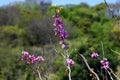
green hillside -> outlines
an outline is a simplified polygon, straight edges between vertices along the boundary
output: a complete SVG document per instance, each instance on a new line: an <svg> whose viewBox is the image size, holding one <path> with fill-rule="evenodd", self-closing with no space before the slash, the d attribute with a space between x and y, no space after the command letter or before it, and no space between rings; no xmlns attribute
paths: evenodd
<svg viewBox="0 0 120 80"><path fill-rule="evenodd" d="M54 49L53 50L54 46L55 45L58 51L61 51L60 46L58 43L58 38L54 35L53 28L53 20L52 16L54 15L56 8L57 7L54 7L49 4L42 4L44 3L38 4L36 3L32 4L25 2L21 3L15 3L11 5L0 7L0 80L38 80L36 74L26 65L20 60L22 54L22 50L26 50L37 55L41 55L45 57L46 61L42 64L43 68L43 72L48 76L48 80L67 80L67 73L63 63L63 59L61 58L60 54L56 53ZM100 80L104 80L103 77L104 72L100 72L101 70L100 65L97 59L91 59L90 54L91 56L91 49L92 47L96 53L97 51L102 59L103 52L101 42L103 43L103 47L104 49L105 55L108 59L110 61L110 65L114 72L119 73L120 73L120 67L119 69L120 63L120 54L113 52L112 50L119 52L120 52L120 28L112 15L106 15L110 13L107 9L106 5L103 3L99 4L95 6L90 6L85 3L80 3L82 4L75 5L69 4L62 7L64 7L60 14L64 22L64 27L68 32L69 37L67 39L70 45L68 52L72 52L70 56L75 62L75 65L71 67L72 71L72 80L92 80L90 73L87 69L82 60L78 57L77 52L73 50L75 49L86 57L90 66L95 69L96 73L98 73L100 77ZM119 22L119 15L117 15L118 19ZM120 77L120 74L118 74L118 77ZM109 76L108 75L108 80L109 80ZM117 5L119 4L115 4L113 5Z"/></svg>

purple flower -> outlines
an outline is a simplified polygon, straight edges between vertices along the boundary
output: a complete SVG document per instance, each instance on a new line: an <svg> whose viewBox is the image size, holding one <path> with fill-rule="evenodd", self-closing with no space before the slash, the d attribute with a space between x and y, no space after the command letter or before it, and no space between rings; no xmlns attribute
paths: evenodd
<svg viewBox="0 0 120 80"><path fill-rule="evenodd" d="M45 59L41 56L39 56L35 59L38 61L44 61Z"/></svg>
<svg viewBox="0 0 120 80"><path fill-rule="evenodd" d="M67 64L74 65L74 61L72 59L68 58L66 61Z"/></svg>
<svg viewBox="0 0 120 80"><path fill-rule="evenodd" d="M59 30L59 37L60 39L64 39L68 38L68 35L67 30L66 32L63 28L59 28L58 32Z"/></svg>
<svg viewBox="0 0 120 80"><path fill-rule="evenodd" d="M55 17L54 20L53 26L57 27L60 26L58 27L63 27L63 23L61 18Z"/></svg>
<svg viewBox="0 0 120 80"><path fill-rule="evenodd" d="M109 67L109 61L106 59L108 58L104 58L100 60L101 65L102 64L101 68L104 69L108 69Z"/></svg>
<svg viewBox="0 0 120 80"><path fill-rule="evenodd" d="M53 16L54 20L53 26L55 27L54 30L55 37L56 36L58 36L60 40L59 43L60 44L62 48L68 48L69 46L70 45L66 42L63 42L65 41L63 40L68 38L68 34L66 30L63 29L63 23L62 18L59 17L59 13L57 11L56 14Z"/></svg>
<svg viewBox="0 0 120 80"><path fill-rule="evenodd" d="M53 15L54 21L53 26L55 27L59 27L62 28L63 27L63 23L61 18L59 17L59 13L56 12L54 16Z"/></svg>
<svg viewBox="0 0 120 80"><path fill-rule="evenodd" d="M36 62L36 57L33 55L29 55L29 58L27 58L27 64L32 64Z"/></svg>
<svg viewBox="0 0 120 80"><path fill-rule="evenodd" d="M99 56L98 53L94 52L91 54L92 59L93 58L97 58Z"/></svg>
<svg viewBox="0 0 120 80"><path fill-rule="evenodd" d="M60 39L59 44L63 44L64 42L65 41L61 40Z"/></svg>
<svg viewBox="0 0 120 80"><path fill-rule="evenodd" d="M62 28L55 28L54 31L55 35L58 35L60 39L64 39L68 38L68 34L67 31L66 31Z"/></svg>
<svg viewBox="0 0 120 80"><path fill-rule="evenodd" d="M29 54L27 51L22 51L22 56L21 60L23 60L30 55Z"/></svg>
<svg viewBox="0 0 120 80"><path fill-rule="evenodd" d="M41 56L39 56L35 57L34 55L30 55L27 51L23 51L22 53L22 57L21 60L24 60L26 64L33 64L38 61L44 61L45 59Z"/></svg>

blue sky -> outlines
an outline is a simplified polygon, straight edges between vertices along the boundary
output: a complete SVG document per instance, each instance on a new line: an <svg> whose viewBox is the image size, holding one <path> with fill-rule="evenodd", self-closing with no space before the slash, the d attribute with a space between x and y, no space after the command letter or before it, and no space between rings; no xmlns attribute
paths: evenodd
<svg viewBox="0 0 120 80"><path fill-rule="evenodd" d="M58 5L72 4L78 4L82 2L84 2L90 5L91 6L93 6L102 2L104 2L104 0L52 0L52 2ZM24 0L0 0L0 6L6 5L14 2L21 1L26 1ZM116 0L105 0L109 3L116 3Z"/></svg>

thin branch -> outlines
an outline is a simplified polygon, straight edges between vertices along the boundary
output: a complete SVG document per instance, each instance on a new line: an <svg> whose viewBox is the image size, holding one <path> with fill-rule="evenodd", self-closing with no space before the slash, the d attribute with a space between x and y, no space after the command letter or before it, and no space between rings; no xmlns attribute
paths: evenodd
<svg viewBox="0 0 120 80"><path fill-rule="evenodd" d="M45 78L47 79L45 80L48 80L47 76L45 75L42 76Z"/></svg>
<svg viewBox="0 0 120 80"><path fill-rule="evenodd" d="M120 78L115 74L111 68L109 68L110 72L119 80L120 80Z"/></svg>
<svg viewBox="0 0 120 80"><path fill-rule="evenodd" d="M58 51L55 47L55 45L53 49L55 50L55 52L62 55L64 59L65 64L66 63L66 59L70 58L69 57L68 51L66 50L64 50L64 53L62 53L58 52ZM71 80L71 70L70 65L65 65L69 71L68 74L69 80Z"/></svg>
<svg viewBox="0 0 120 80"><path fill-rule="evenodd" d="M39 79L39 80L43 80L42 79L41 75L38 69L37 71Z"/></svg>
<svg viewBox="0 0 120 80"><path fill-rule="evenodd" d="M105 57L105 55L103 43L101 42L102 47L103 57L104 59Z"/></svg>
<svg viewBox="0 0 120 80"><path fill-rule="evenodd" d="M108 80L107 73L106 69L105 71L105 76L106 80Z"/></svg>
<svg viewBox="0 0 120 80"><path fill-rule="evenodd" d="M68 76L69 76L69 80L71 80L71 70L70 65L69 63L67 67L69 71Z"/></svg>
<svg viewBox="0 0 120 80"><path fill-rule="evenodd" d="M109 75L111 79L112 80L113 80L111 73L107 70L106 70Z"/></svg>
<svg viewBox="0 0 120 80"><path fill-rule="evenodd" d="M68 51L66 50L64 50L64 54L66 57L67 60L69 57Z"/></svg>
<svg viewBox="0 0 120 80"><path fill-rule="evenodd" d="M120 52L118 52L114 50L111 49L111 52L112 50L115 54L116 53L120 55Z"/></svg>
<svg viewBox="0 0 120 80"><path fill-rule="evenodd" d="M74 50L73 48L70 52L70 55L72 55Z"/></svg>
<svg viewBox="0 0 120 80"><path fill-rule="evenodd" d="M96 73L92 70L91 69L86 59L82 54L78 53L78 54L83 60L89 71L94 74L97 80L100 80L97 74L98 73Z"/></svg>
<svg viewBox="0 0 120 80"><path fill-rule="evenodd" d="M61 53L61 54L65 60L66 60L66 59L65 55Z"/></svg>
<svg viewBox="0 0 120 80"><path fill-rule="evenodd" d="M71 80L71 71L70 64L67 64L66 66L68 70L68 74L69 80ZM66 61L69 57L68 51L65 49L64 51L65 61L66 63Z"/></svg>
<svg viewBox="0 0 120 80"><path fill-rule="evenodd" d="M57 50L55 46L53 46L53 48L57 54L60 54L60 51Z"/></svg>

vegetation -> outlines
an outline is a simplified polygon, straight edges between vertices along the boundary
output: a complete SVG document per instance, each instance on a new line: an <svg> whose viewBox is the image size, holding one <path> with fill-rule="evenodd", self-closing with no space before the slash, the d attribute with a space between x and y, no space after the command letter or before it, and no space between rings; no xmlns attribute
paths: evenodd
<svg viewBox="0 0 120 80"><path fill-rule="evenodd" d="M43 66L43 72L48 76L49 80L67 80L67 73L65 68L63 64L63 59L55 52L53 48L55 44L58 51L61 51L60 47L58 44L58 40L59 39L54 36L53 28L53 24L52 26L53 21L52 17L55 12L55 7L51 6L50 4L46 4L42 3L42 4L23 2L25 3L16 3L11 5L0 7L0 80L37 80L35 72L31 72L31 69L25 65L21 62L20 57L22 54L22 50L28 50L36 55L41 55L46 59L44 64L42 64ZM61 12L60 14L63 19L64 23L65 21L64 27L68 32L69 36L68 41L70 45L70 47L68 50L70 53L72 49L73 50L70 57L71 58L75 61L75 65L71 67L72 73L72 80L92 80L90 73L85 66L83 62L76 53L78 52L82 54L86 57L89 62L88 62L92 68L94 68L99 75L100 76L100 80L104 80L102 75L106 73L104 71L103 74L99 74L101 69L100 66L99 62L95 59L91 59L90 54L91 56L91 48L100 55L101 59L103 54L101 42L103 43L104 51L106 56L110 62L110 66L115 72L119 72L120 70L116 69L120 66L119 63L120 55L111 51L112 48L112 50L120 52L120 28L118 25L111 16L106 15L106 13L108 13L106 9L106 5L103 3L91 7L85 3L80 3L82 4L75 5L71 5L69 4L64 6L64 8ZM75 52L74 49L78 49Z"/></svg>

